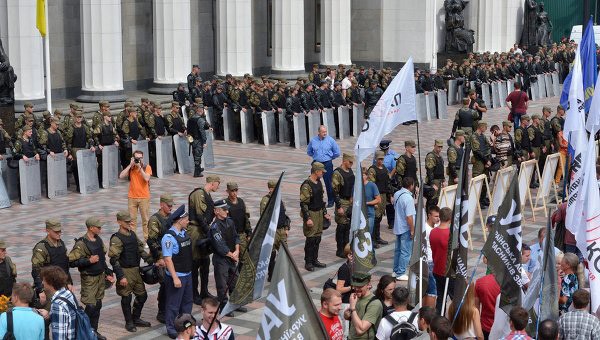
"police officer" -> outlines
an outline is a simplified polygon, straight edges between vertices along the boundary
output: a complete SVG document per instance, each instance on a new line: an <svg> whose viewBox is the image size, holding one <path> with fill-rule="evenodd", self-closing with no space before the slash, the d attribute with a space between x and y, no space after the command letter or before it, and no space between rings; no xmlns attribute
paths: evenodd
<svg viewBox="0 0 600 340"><path fill-rule="evenodd" d="M541 155L546 153L546 149L544 143L544 139L543 132L540 126L540 117L537 113L532 116L532 123L527 129L528 136L531 148L533 155L533 159L537 160L539 165ZM538 177L535 168L532 174L532 179L530 184L530 188L539 188Z"/></svg>
<svg viewBox="0 0 600 340"><path fill-rule="evenodd" d="M17 270L15 265L11 258L6 254L7 246L5 240L0 240L0 295L3 295L9 298L12 294L13 286L16 281L17 274Z"/></svg>
<svg viewBox="0 0 600 340"><path fill-rule="evenodd" d="M444 185L445 180L444 169L444 162L441 154L444 144L443 140L435 140L435 142L433 150L427 154L425 159L426 171L426 184L433 187L435 189L431 197L427 198L426 206L428 207L438 204L439 194L441 189Z"/></svg>
<svg viewBox="0 0 600 340"><path fill-rule="evenodd" d="M381 198L380 203L375 208L375 216L374 225L372 231L372 235L374 243L374 248L379 248L379 245L384 245L389 243L381 239L380 234L380 224L385 213L386 204L390 201L391 188L390 177L388 170L383 164L385 156L384 151L376 151L375 154L376 163L367 170L368 180L376 184Z"/></svg>
<svg viewBox="0 0 600 340"><path fill-rule="evenodd" d="M99 235L104 224L97 217L89 217L86 221L87 233L76 240L75 244L68 256L71 267L77 267L80 272L81 288L81 296L80 300L85 306L85 312L88 316L92 327L96 333L98 339L104 340L107 338L98 333L98 325L102 303L106 287L106 280L112 284L115 280L112 270L109 269L106 262L106 249L102 240Z"/></svg>
<svg viewBox="0 0 600 340"><path fill-rule="evenodd" d="M449 176L448 183L450 185L457 184L458 178L458 171L460 170L461 162L464 152L463 146L465 142L465 134L463 130L457 130L454 135L455 135L454 142L450 144L447 153L448 164L447 169L447 175Z"/></svg>
<svg viewBox="0 0 600 340"><path fill-rule="evenodd" d="M113 269L116 275L118 283L116 289L118 295L121 296L121 306L125 321L125 327L128 332L137 332L136 326L143 327L151 327L150 323L140 318L142 309L147 299L147 294L144 283L139 272L140 257L150 264L154 262L152 257L144 249L144 244L131 229L132 219L128 211L119 211L116 215L119 230L111 236L108 255ZM135 296L132 311L132 292Z"/></svg>
<svg viewBox="0 0 600 340"><path fill-rule="evenodd" d="M69 284L73 283L69 271L69 260L67 254L67 249L61 238L62 231L61 228L61 222L55 219L48 219L45 222L47 236L33 247L31 260L32 264L32 276L34 283L35 292L39 300L48 302L45 305L49 306L49 300L44 293L40 271L44 266L54 265L60 267L69 276Z"/></svg>
<svg viewBox="0 0 600 340"><path fill-rule="evenodd" d="M194 189L189 195L188 199L190 216L189 221L190 221L189 234L192 241L193 256L192 275L193 299L195 304L200 305L203 298L208 296L213 297L208 290L208 284L210 261L210 254L208 244L208 234L210 226L214 217L214 202L210 194L218 190L220 183L220 177L211 175L206 177L206 184L202 187ZM198 274L200 274L200 293L198 293Z"/></svg>
<svg viewBox="0 0 600 340"><path fill-rule="evenodd" d="M352 165L356 159L351 154L343 153L341 166L334 170L332 177L332 186L334 195L335 207L335 220L337 224L335 237L336 241L336 257L344 258L343 250L345 246L349 241L350 223L350 214L352 203L352 198L355 176L352 170Z"/></svg>
<svg viewBox="0 0 600 340"><path fill-rule="evenodd" d="M275 259L281 244L287 244L287 239L290 228L290 220L286 213L285 205L282 199L280 203L279 217L273 247L269 264L268 273L268 281L270 282L275 264ZM269 192L260 200L260 215L262 216L265 211L277 184L276 180L269 180L267 184Z"/></svg>
<svg viewBox="0 0 600 340"><path fill-rule="evenodd" d="M476 110L472 109L469 107L471 100L467 97L462 100L463 106L457 111L452 129L452 133L459 129L463 131L468 139L472 134L475 122L479 119L479 115Z"/></svg>
<svg viewBox="0 0 600 340"><path fill-rule="evenodd" d="M213 261L215 282L217 290L218 299L222 306L225 306L228 300L228 292L235 282L236 274L236 265L239 260L240 252L240 238L236 231L236 227L232 218L228 216L229 205L225 199L215 201L214 210L215 218L211 226L209 233L210 244L214 248ZM233 316L233 312L226 315Z"/></svg>
<svg viewBox="0 0 600 340"><path fill-rule="evenodd" d="M414 140L406 140L404 144L405 144L405 153L396 159L396 165L395 169L396 181L397 183L401 184L404 177L410 177L414 179L417 186L418 186L417 167L417 163L416 159L414 155L416 151L416 144Z"/></svg>
<svg viewBox="0 0 600 340"><path fill-rule="evenodd" d="M489 178L489 168L491 165L491 149L487 139L484 133L487 128L487 123L482 121L478 123L478 128L475 132L472 137L471 143L473 155L472 164L473 164L472 171L472 177L474 178L484 173ZM482 209L490 205L487 196L487 187L483 184L479 200Z"/></svg>
<svg viewBox="0 0 600 340"><path fill-rule="evenodd" d="M160 197L160 207L158 211L149 218L148 225L148 238L147 243L149 248L150 254L154 260L155 264L159 266L164 266L164 262L162 254L161 241L163 236L170 226L167 222L171 214L172 207L174 203L172 195L168 194L162 194ZM158 312L156 318L160 323L165 323L165 308L166 300L164 283L162 280L159 284L159 289L157 298L158 304Z"/></svg>
<svg viewBox="0 0 600 340"><path fill-rule="evenodd" d="M205 169L201 167L201 159L203 154L203 150L206 146L207 138L206 130L210 130L210 125L206 120L204 113L204 108L202 104L193 105L193 115L188 119L187 126L187 133L193 138L192 147L194 162L194 177L203 177L202 172Z"/></svg>
<svg viewBox="0 0 600 340"><path fill-rule="evenodd" d="M229 217L233 220L236 231L240 239L240 254L243 254L248 244L248 242L252 233L252 229L250 221L250 213L243 199L238 196L239 188L237 182L228 182L226 188L228 195L229 196L225 199L229 207Z"/></svg>
<svg viewBox="0 0 600 340"><path fill-rule="evenodd" d="M318 252L323 230L324 220L330 220L330 216L327 212L323 196L324 192L321 180L325 171L325 166L319 162L312 163L310 176L303 182L300 188L300 199L301 215L303 219L303 233L306 238L304 250L305 252L305 269L313 272L315 267L322 268L327 266L318 260Z"/></svg>
<svg viewBox="0 0 600 340"><path fill-rule="evenodd" d="M190 237L186 231L189 220L183 204L174 212L173 212L167 221L167 225L172 225L165 233L161 241L161 247L166 268L164 281L166 300L166 306L165 317L167 333L170 338L174 339L178 336L174 326L174 321L177 315L184 313L191 313L193 304L192 287L192 242Z"/></svg>

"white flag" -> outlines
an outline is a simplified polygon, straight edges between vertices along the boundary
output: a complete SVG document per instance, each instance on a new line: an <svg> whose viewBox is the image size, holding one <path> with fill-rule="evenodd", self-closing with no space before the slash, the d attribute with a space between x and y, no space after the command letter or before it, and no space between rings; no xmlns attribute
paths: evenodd
<svg viewBox="0 0 600 340"><path fill-rule="evenodd" d="M577 214L575 220L575 225L572 226L572 231L577 242L577 246L581 252L584 258L588 260L590 289L592 304L592 312L595 313L600 305L600 219L600 193L596 178L596 152L594 135L590 135L587 146L582 168L583 175L581 191L575 207Z"/></svg>
<svg viewBox="0 0 600 340"><path fill-rule="evenodd" d="M569 152L572 156L570 178L567 204L566 225L569 230L574 233L576 212L575 205L578 199L581 189L583 172L581 171L582 159L582 152L584 151L587 137L585 126L584 99L583 82L580 55L580 51L578 48L576 54L572 72L571 86L569 92L569 105L563 131L563 138L569 142Z"/></svg>
<svg viewBox="0 0 600 340"><path fill-rule="evenodd" d="M378 147L380 142L385 135L393 131L396 126L402 123L409 121L416 120L415 95L414 67L412 57L411 57L392 81L370 114L369 118L366 122L362 132L359 136L355 148L355 152L357 156L357 162L359 163L374 152Z"/></svg>

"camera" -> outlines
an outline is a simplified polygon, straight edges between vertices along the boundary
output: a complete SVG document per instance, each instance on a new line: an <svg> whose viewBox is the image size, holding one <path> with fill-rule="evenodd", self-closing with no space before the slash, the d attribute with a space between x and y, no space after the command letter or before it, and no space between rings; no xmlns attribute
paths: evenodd
<svg viewBox="0 0 600 340"><path fill-rule="evenodd" d="M140 159L138 158L134 158L134 163L139 164L140 163Z"/></svg>

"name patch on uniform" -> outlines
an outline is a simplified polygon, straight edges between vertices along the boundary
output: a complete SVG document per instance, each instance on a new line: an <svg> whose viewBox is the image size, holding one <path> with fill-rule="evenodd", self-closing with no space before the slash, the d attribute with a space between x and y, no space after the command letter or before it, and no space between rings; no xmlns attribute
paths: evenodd
<svg viewBox="0 0 600 340"><path fill-rule="evenodd" d="M186 240L188 241L181 242L181 246L183 247L191 245L191 240Z"/></svg>

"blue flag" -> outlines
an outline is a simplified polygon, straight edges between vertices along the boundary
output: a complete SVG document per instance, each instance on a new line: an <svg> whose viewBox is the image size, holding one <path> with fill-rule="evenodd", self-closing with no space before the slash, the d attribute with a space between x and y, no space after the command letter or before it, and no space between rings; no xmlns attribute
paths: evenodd
<svg viewBox="0 0 600 340"><path fill-rule="evenodd" d="M597 78L597 69L596 48L593 27L593 21L591 17L585 31L579 45L582 67L583 82L585 102L585 110L586 114L589 112ZM564 81L563 84L563 88L560 100L560 104L567 109L568 105L570 84L571 83L572 71L571 71Z"/></svg>

